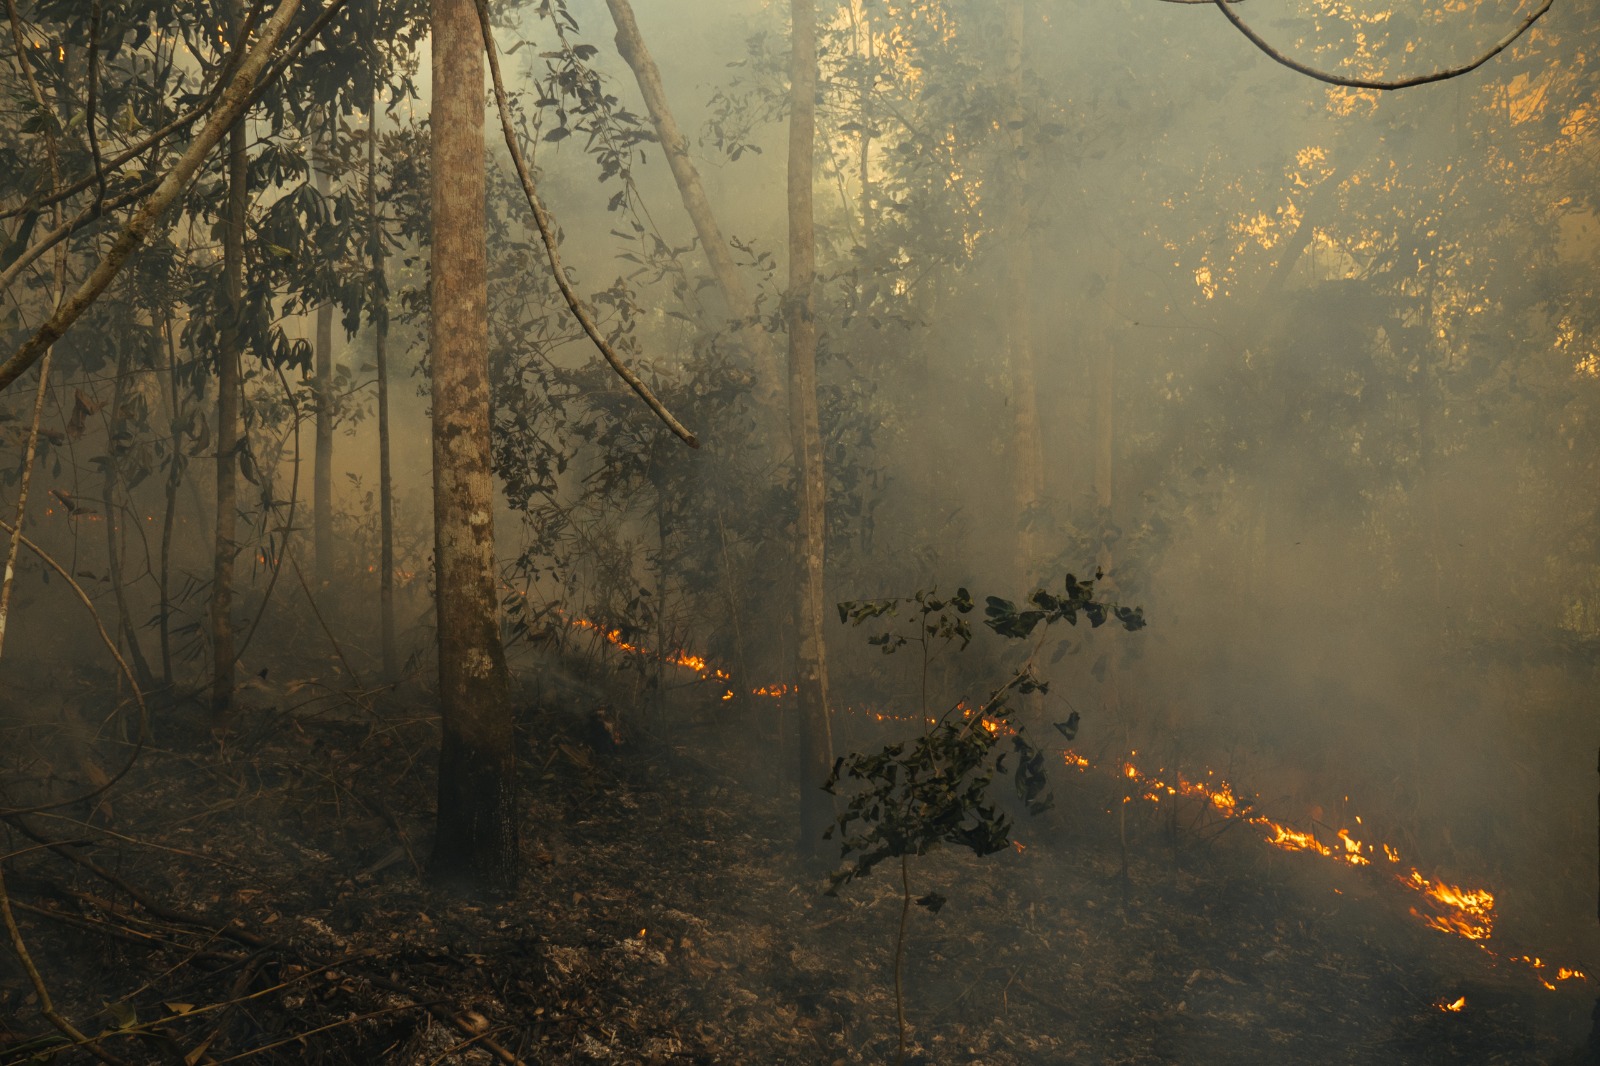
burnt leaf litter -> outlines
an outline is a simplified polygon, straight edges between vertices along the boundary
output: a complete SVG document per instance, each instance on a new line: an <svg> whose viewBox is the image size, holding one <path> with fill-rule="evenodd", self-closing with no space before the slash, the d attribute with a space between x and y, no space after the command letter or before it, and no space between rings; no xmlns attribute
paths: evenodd
<svg viewBox="0 0 1600 1066"><path fill-rule="evenodd" d="M778 781L747 740L760 729L721 707L636 722L623 745L598 745L583 714L529 709L519 717L525 824L523 883L514 898L488 901L442 895L422 877L433 805L435 720L428 704L393 695L252 708L218 736L170 710L132 772L101 805L13 819L7 834L7 879L19 928L57 1009L121 1063L652 1064L816 1064L893 1062L896 1048L891 966L900 901L899 876L867 876L831 897L825 870L806 869L794 857L794 782ZM917 858L904 970L911 1063L1067 1063L1400 1064L1577 1062L1590 1004L1583 988L1550 993L1463 943L1418 926L1398 902L1352 874L1273 853L1245 833L1206 833L1200 805L1173 819L1137 804L1127 820L1127 877L1115 809L1124 791L1112 776L1055 770L1056 808L1016 826L1019 842L985 858L949 848ZM29 980L9 950L0 964L0 1063L89 1062L48 1025ZM56 794L71 795L76 771L17 731L11 769L57 775ZM46 713L43 690L0 696L6 714ZM119 748L101 740L94 757L112 766Z"/></svg>

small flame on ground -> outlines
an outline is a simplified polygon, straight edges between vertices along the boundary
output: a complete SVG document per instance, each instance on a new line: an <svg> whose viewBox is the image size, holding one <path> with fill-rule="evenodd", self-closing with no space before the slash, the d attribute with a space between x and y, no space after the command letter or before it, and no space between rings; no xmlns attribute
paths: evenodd
<svg viewBox="0 0 1600 1066"><path fill-rule="evenodd" d="M1225 818L1240 818L1267 831L1263 841L1282 850L1311 853L1352 866L1370 866L1379 854L1390 864L1401 863L1400 851L1385 843L1370 845L1353 837L1348 828L1336 830L1337 846L1324 843L1315 835L1252 813L1248 804L1242 804L1227 782L1191 781L1178 774L1175 786L1142 771L1130 760L1138 752L1130 752L1130 759L1120 761L1119 776L1142 787L1138 797L1156 803L1173 796L1197 797L1206 801ZM1486 945L1493 933L1495 897L1489 890L1466 888L1430 879L1412 867L1407 874L1395 877L1396 882L1424 896L1426 909L1410 908L1411 915L1431 928L1472 941L1491 956L1531 968L1537 980L1546 988L1555 990L1559 981L1588 979L1583 971L1562 966L1552 972L1543 960L1532 956L1501 956ZM1091 766L1090 760L1070 749L1063 754L1065 765L1085 771ZM1136 796L1126 793L1122 803L1131 803ZM1214 772L1207 771L1207 778L1214 778ZM1358 816L1355 825L1365 825Z"/></svg>
<svg viewBox="0 0 1600 1066"><path fill-rule="evenodd" d="M1447 1003L1439 1003L1435 1005L1438 1010L1445 1012L1459 1012L1463 1010L1466 1002L1464 995L1451 1002Z"/></svg>

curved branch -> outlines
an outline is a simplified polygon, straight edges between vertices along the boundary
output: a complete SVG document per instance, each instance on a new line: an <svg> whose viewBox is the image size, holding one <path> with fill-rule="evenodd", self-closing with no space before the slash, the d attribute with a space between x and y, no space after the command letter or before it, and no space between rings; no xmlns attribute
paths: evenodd
<svg viewBox="0 0 1600 1066"><path fill-rule="evenodd" d="M217 143L251 103L274 52L300 6L300 0L284 0L262 28L262 37L239 64L234 80L226 87L206 124L148 200L135 211L103 259L69 299L60 304L48 320L0 366L0 392L28 370L54 341L60 338L105 289L188 184Z"/></svg>
<svg viewBox="0 0 1600 1066"><path fill-rule="evenodd" d="M1211 0L1235 28L1268 57L1292 70L1324 83L1345 87L1381 90L1395 90L1452 79L1475 70L1507 48L1537 22L1552 6L1554 0L1545 0L1518 26L1504 36L1488 50L1475 59L1465 64L1424 74L1394 79L1368 79L1342 76L1321 71L1291 58L1276 49L1251 28L1233 11L1229 0Z"/></svg>
<svg viewBox="0 0 1600 1066"><path fill-rule="evenodd" d="M542 238L555 279L570 309L588 336L614 371L676 435L691 447L699 447L698 438L674 417L641 379L628 368L605 338L567 279L560 262L554 223L538 197L526 162L517 144L490 23L487 0L475 0L504 138Z"/></svg>

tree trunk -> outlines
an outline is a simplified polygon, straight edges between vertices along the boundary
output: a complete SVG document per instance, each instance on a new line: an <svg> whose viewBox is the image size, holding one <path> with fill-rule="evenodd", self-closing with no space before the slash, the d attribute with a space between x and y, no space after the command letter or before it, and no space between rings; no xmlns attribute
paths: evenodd
<svg viewBox="0 0 1600 1066"><path fill-rule="evenodd" d="M218 359L218 385L216 451L216 504L213 578L210 611L213 663L211 710L214 721L223 720L232 709L235 677L235 646L231 615L236 547L237 508L236 503L238 454L240 439L241 320L243 312L244 237L248 199L247 178L246 121L242 114L229 131L227 220L224 237L224 271L227 303ZM241 29L241 13L236 3L233 16L234 35Z"/></svg>
<svg viewBox="0 0 1600 1066"><path fill-rule="evenodd" d="M116 609L121 640L127 647L138 685L147 691L153 687L153 678L133 622L124 585L121 546L118 540L124 530L118 519L117 495L120 482L120 468L118 428L123 420L128 369L128 357L125 344L119 351L109 417L106 421L107 437L107 455L103 469L102 500L107 547L108 576Z"/></svg>
<svg viewBox="0 0 1600 1066"><path fill-rule="evenodd" d="M1003 227L1006 295L1005 311L1013 394L1014 495L1018 529L1015 551L1015 569L1020 588L1033 580L1040 553L1039 525L1045 492L1044 466L1037 401L1036 358L1032 319L1032 280L1034 271L1031 241L1032 218L1027 199L1027 179L1023 141L1023 70L1027 12L1025 0L1010 0L1006 9L1007 36L1004 75L1013 105L1006 122L1012 131L1013 167L1007 178L1011 195Z"/></svg>
<svg viewBox="0 0 1600 1066"><path fill-rule="evenodd" d="M319 586L326 587L332 583L334 547L332 516L333 394L333 304L325 298L315 311L314 375L313 388L316 402L315 417L315 447L313 471L313 525L315 578ZM330 135L330 127L323 109L317 108L312 115L310 166L314 188L325 199L331 191L331 181L320 156Z"/></svg>
<svg viewBox="0 0 1600 1066"><path fill-rule="evenodd" d="M490 441L484 165L484 54L474 0L432 0L432 383L436 595L442 725L436 842L431 865L434 878L488 892L513 889L519 872L513 724L508 699L508 677L497 622Z"/></svg>
<svg viewBox="0 0 1600 1066"><path fill-rule="evenodd" d="M392 681L398 677L399 667L395 635L394 606L394 539L388 365L388 321L384 237L377 192L378 177L376 120L379 96L375 82L371 101L368 152L368 204L371 233L372 313L377 383L377 408L379 455L380 539L380 641L383 677Z"/></svg>
<svg viewBox="0 0 1600 1066"><path fill-rule="evenodd" d="M41 358L39 382L36 391L19 474L19 486L14 527L6 545L4 565L0 569L0 649L3 649L16 573L15 562L21 547L44 404L48 396L53 346L47 346ZM52 275L52 307L59 308L65 295L69 242L61 242L55 254ZM14 59L40 111L50 110L44 94L33 75L24 51L19 42ZM46 145L51 177L50 191L53 196L61 186L60 163L54 133L46 131ZM51 229L60 228L64 212L58 201L51 208ZM13 32L17 25L13 11Z"/></svg>
<svg viewBox="0 0 1600 1066"><path fill-rule="evenodd" d="M861 63L861 72L858 85L860 115L859 174L861 227L861 247L870 249L875 220L871 174L871 142L873 137L872 96L875 86L876 74L874 66L875 50L869 13L864 2L858 1L852 5L856 29L858 58Z"/></svg>
<svg viewBox="0 0 1600 1066"><path fill-rule="evenodd" d="M815 147L815 98L818 79L815 0L792 0L791 111L787 180L789 215L789 289L786 302L789 348L790 427L796 468L798 528L798 698L800 713L800 851L815 857L833 811L829 795L820 788L831 767L832 749L825 642L823 638L825 487L816 383L815 258L813 187Z"/></svg>
<svg viewBox="0 0 1600 1066"><path fill-rule="evenodd" d="M176 522L178 492L187 463L182 450L181 408L177 368L177 357L169 308L163 310L163 332L167 354L167 382L171 435L168 473L165 486L163 519L159 552L158 587L159 591L158 634L163 684L170 688L174 682L171 648L171 551Z"/></svg>
<svg viewBox="0 0 1600 1066"><path fill-rule="evenodd" d="M751 358L755 374L755 399L769 447L776 453L781 452L787 435L783 404L782 375L771 338L756 317L756 308L740 274L708 200L699 175L688 154L688 145L667 103L659 71L645 45L628 0L607 0L617 30L615 41L620 54L633 70L686 210L696 230L729 317L738 324L736 336Z"/></svg>

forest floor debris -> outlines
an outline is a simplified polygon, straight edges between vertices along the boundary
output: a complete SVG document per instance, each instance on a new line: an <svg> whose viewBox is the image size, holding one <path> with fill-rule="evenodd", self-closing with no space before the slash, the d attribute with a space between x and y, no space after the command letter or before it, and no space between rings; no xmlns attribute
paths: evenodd
<svg viewBox="0 0 1600 1066"><path fill-rule="evenodd" d="M124 1062L466 1063L819 1064L892 1062L896 1043L890 965L899 900L893 877L867 878L828 898L824 879L793 859L793 790L736 744L740 730L678 722L616 754L574 761L560 752L583 744L580 719L539 711L523 716L527 873L516 899L488 902L442 896L420 879L432 807L432 724L425 708L396 700L369 713L261 710L222 739L168 717L113 807L22 818L9 834L11 889L19 922L60 1010ZM914 914L905 974L915 1062L1002 1065L1030 1063L1513 1063L1565 1061L1583 1037L1591 989L1545 991L1466 945L1420 927L1343 875L1273 854L1241 834L1172 840L1140 822L1124 882L1113 806L1120 786L1088 775L1059 775L1057 812L1017 828L1029 846L983 859L940 853L913 862L913 884L949 896L939 915ZM82 1051L62 1053L22 972L9 957L0 965L0 1062L89 1060Z"/></svg>

